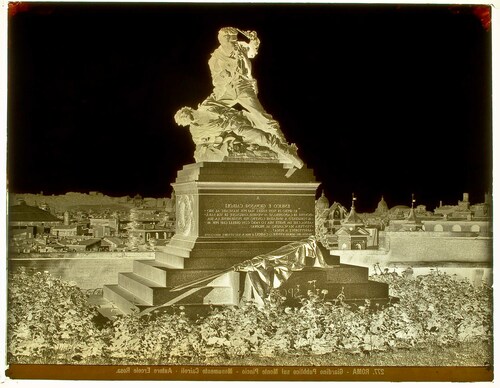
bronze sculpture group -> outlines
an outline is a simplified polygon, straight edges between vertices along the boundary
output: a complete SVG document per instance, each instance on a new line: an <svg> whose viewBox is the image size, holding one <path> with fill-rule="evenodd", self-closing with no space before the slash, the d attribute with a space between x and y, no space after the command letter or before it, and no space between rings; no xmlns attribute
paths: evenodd
<svg viewBox="0 0 500 388"><path fill-rule="evenodd" d="M286 142L278 122L264 109L257 96L257 81L252 77L251 59L257 54L260 42L255 31L244 31L231 27L224 27L218 32L219 47L212 53L209 64L214 89L212 94L194 109L189 107L182 107L174 116L176 123L182 126L188 126L196 147L194 157L197 162L208 161L223 162L221 161L244 159L249 160L262 159L277 160L282 163L288 163L295 169L302 169L303 163L297 154L297 147ZM238 39L239 34L243 35L248 41ZM235 109L238 104L243 109Z"/></svg>

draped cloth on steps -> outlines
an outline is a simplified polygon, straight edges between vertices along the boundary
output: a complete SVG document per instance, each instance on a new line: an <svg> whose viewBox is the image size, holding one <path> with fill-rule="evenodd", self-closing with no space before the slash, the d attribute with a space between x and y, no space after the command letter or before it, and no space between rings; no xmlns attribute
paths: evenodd
<svg viewBox="0 0 500 388"><path fill-rule="evenodd" d="M301 271L305 266L307 257L315 259L315 266L324 268L329 267L326 262L318 242L314 236L297 242L293 242L269 253L260 255L236 265L233 267L235 271L248 273L248 278L254 290L262 300L267 299L272 288L279 288L291 275L293 271Z"/></svg>
<svg viewBox="0 0 500 388"><path fill-rule="evenodd" d="M182 304L182 299L200 290L215 279L225 274L233 271L242 272L247 272L250 284L257 294L256 302L260 302L269 297L271 289L280 287L291 275L293 271L301 271L306 265L306 258L310 258L315 259L314 267L319 267L326 268L331 267L326 263L322 251L328 252L316 240L314 236L297 242L293 242L283 246L269 253L260 255L235 265L227 269L212 275L173 287L170 291L179 294L160 306L154 306L144 310L141 315L149 313L160 308L170 306L177 303Z"/></svg>

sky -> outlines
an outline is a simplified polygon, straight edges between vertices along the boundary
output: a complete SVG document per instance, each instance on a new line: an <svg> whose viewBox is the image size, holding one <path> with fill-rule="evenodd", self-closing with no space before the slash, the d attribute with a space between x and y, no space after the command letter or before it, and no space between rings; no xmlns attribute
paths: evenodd
<svg viewBox="0 0 500 388"><path fill-rule="evenodd" d="M260 102L279 123L288 141L297 145L300 158L311 168L329 200L349 206L354 191L359 211L373 211L383 194L389 206L410 205L412 192L417 202L432 210L442 201L453 205L468 191L472 203L484 202L484 192L491 191L492 171L491 32L485 7L436 5L244 4L18 3L10 9L8 47L8 124L7 163L8 191L19 193L62 194L69 191L98 191L114 196L142 194L145 198L170 196L177 171L193 161L194 146L187 130L174 123L173 114L182 106L195 107L213 91L207 61L217 45L217 31L226 25L256 31L261 41L258 55L253 61L253 73L258 82Z"/></svg>

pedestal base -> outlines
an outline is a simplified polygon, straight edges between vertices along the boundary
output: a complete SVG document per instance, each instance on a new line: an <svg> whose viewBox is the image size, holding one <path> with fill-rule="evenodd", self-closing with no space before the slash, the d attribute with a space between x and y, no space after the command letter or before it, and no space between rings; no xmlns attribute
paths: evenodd
<svg viewBox="0 0 500 388"><path fill-rule="evenodd" d="M156 260L135 261L133 273L119 273L117 285L104 286L104 297L114 303L123 313L147 311L158 306L167 307L178 303L193 308L208 305L237 305L243 296L246 274L232 270L223 272L234 265L275 250L287 244L308 238L315 234L315 197L318 184L311 170L304 168L287 177L288 167L277 163L224 163L204 162L185 166L178 174L174 187L176 202L176 233L169 244L157 253ZM294 272L282 288L293 300L295 289L303 290L314 283L316 288L328 290L329 299L335 298L343 290L347 300L382 299L388 297L387 285L368 281L368 268L341 265L338 256L332 256L323 248L322 253L331 268L316 268L313 259L302 271Z"/></svg>
<svg viewBox="0 0 500 388"><path fill-rule="evenodd" d="M176 203L176 233L164 252L185 258L185 268L200 268L223 269L261 254L269 252L289 243L315 234L315 196L318 185L311 170L304 168L287 177L287 166L276 163L218 163L204 162L186 166L180 171L174 184Z"/></svg>

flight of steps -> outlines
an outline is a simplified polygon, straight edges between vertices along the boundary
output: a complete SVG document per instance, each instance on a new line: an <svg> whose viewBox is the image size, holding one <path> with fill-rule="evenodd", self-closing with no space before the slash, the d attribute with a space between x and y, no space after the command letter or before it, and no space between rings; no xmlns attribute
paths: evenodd
<svg viewBox="0 0 500 388"><path fill-rule="evenodd" d="M176 305L182 305L195 316L211 306L238 305L242 298L252 299L252 289L244 286L248 282L245 272L228 271L235 259L230 256L219 256L219 260L225 264L215 269L204 266L197 268L189 268L194 263L207 264L188 257L184 258L171 252L169 247L167 252L157 252L155 259L133 261L133 272L118 273L118 284L104 286L103 291L104 302L100 306L101 314L111 319L117 315L136 313L146 313L159 307L164 308ZM316 267L314 259L306 258L306 265L301 271L294 271L281 288L281 292L285 294L291 303L297 302L299 295L307 296L307 291L312 289L328 291L325 300L335 300L342 292L347 303L364 303L367 298L376 304L386 304L391 300L387 284L368 280L368 268L340 263L340 257L332 255L324 247L319 246L328 267ZM190 264L186 267L185 260Z"/></svg>
<svg viewBox="0 0 500 388"><path fill-rule="evenodd" d="M104 315L109 316L139 312L154 306L180 304L185 306L218 305L236 305L239 301L239 284L240 274L236 272L227 272L207 281L179 291L171 291L172 288L222 272L220 270L208 269L184 269L184 258L174 255L163 255L153 260L135 260L133 264L133 272L118 273L118 284L112 285L104 285L103 290L103 297L112 304L114 310L110 313L110 306L103 305L101 311Z"/></svg>

